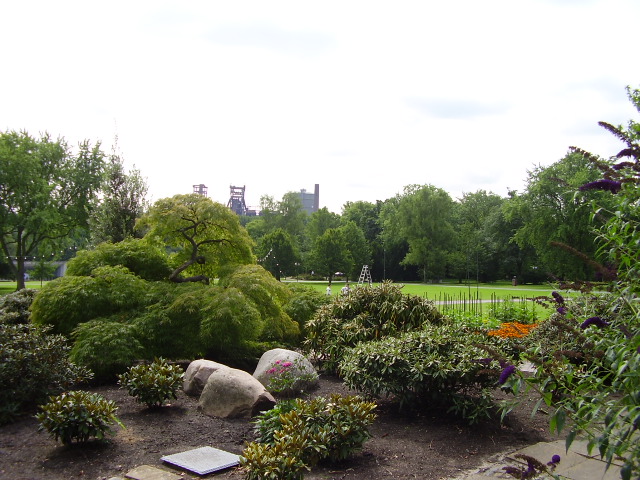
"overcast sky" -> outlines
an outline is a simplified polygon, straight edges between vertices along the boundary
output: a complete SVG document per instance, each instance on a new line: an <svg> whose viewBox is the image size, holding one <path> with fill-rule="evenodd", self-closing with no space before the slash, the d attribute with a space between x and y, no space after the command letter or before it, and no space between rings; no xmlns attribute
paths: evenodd
<svg viewBox="0 0 640 480"><path fill-rule="evenodd" d="M193 184L205 184L212 199L227 204L230 185L246 187L246 204L256 207L262 194L280 200L285 192L320 187L320 204L339 214L344 202L385 200L401 192L407 184L431 184L446 190L453 198L482 189L506 196L509 189L523 190L527 173L534 165L549 165L561 159L573 144L607 157L622 146L596 123L602 120L618 125L638 116L626 96L625 86L640 87L640 64L637 53L640 0L596 0L302 1L25 1L3 2L1 22L0 130L25 130L34 135L46 131L76 144L81 140L101 141L105 150L110 152L115 138L127 167L136 166L149 183L151 200L192 191Z"/></svg>

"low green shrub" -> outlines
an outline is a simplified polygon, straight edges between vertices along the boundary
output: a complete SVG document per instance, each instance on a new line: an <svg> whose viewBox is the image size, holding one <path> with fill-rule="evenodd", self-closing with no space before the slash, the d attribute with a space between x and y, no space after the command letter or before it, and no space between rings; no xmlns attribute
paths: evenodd
<svg viewBox="0 0 640 480"><path fill-rule="evenodd" d="M171 365L165 360L161 358L155 360L150 364L143 364L131 367L124 373L118 376L120 386L128 391L129 395L135 397L138 402L146 404L149 407L159 407L163 405L166 400L176 399L178 390L181 386L184 373L180 367L175 365Z"/></svg>
<svg viewBox="0 0 640 480"><path fill-rule="evenodd" d="M100 440L104 439L105 435L112 432L110 426L115 423L124 427L116 415L117 407L115 402L107 400L98 394L82 391L70 391L57 396L51 397L49 403L41 406L41 411L36 416L40 424L39 430L46 430L56 441L61 440L64 445L74 442L85 442L92 438Z"/></svg>
<svg viewBox="0 0 640 480"><path fill-rule="evenodd" d="M299 285L290 283L286 285L292 291L293 295L284 306L284 310L292 319L298 323L300 330L304 335L307 322L309 321L322 305L325 305L331 301L330 297L310 287L303 285Z"/></svg>
<svg viewBox="0 0 640 480"><path fill-rule="evenodd" d="M118 374L123 372L137 360L143 357L144 350L141 344L137 339L137 332L134 325L103 318L99 318L79 325L73 333L75 341L70 353L70 359L77 364L85 366L93 371L97 380L112 380Z"/></svg>
<svg viewBox="0 0 640 480"><path fill-rule="evenodd" d="M305 350L316 356L321 363L323 369L337 374L338 366L347 348L352 347L361 342L397 335L403 332L417 330L427 323L439 324L447 321L435 307L433 302L418 296L401 294L402 285L384 283L378 287L366 288L356 288L347 296L335 298L332 303L322 306L307 324L306 329L307 335L304 345Z"/></svg>
<svg viewBox="0 0 640 480"><path fill-rule="evenodd" d="M278 405L273 411L261 414L256 421L257 442L249 444L244 450L240 460L249 480L268 479L302 479L304 472L322 460L334 462L348 458L358 451L370 436L368 429L375 419L375 404L364 400L357 396L343 396L335 394L329 398L319 397L308 400L297 399Z"/></svg>
<svg viewBox="0 0 640 480"><path fill-rule="evenodd" d="M29 309L32 303L37 290L33 289L22 289L17 291L0 297L0 323L11 324L22 324L29 323L30 313Z"/></svg>
<svg viewBox="0 0 640 480"><path fill-rule="evenodd" d="M134 275L124 267L116 267L107 266L97 268L92 272L92 276L66 276L46 283L36 296L31 307L33 323L40 325L53 325L55 333L59 333L69 336L74 329L80 324L96 318L109 316L116 313L129 312L141 306L147 290L147 282Z"/></svg>
<svg viewBox="0 0 640 480"><path fill-rule="evenodd" d="M296 408L298 404L296 399L285 399L277 402L277 404L271 409L260 413L257 417L255 424L256 443L264 444L274 444L274 433L281 429L282 424L280 416L289 412Z"/></svg>
<svg viewBox="0 0 640 480"><path fill-rule="evenodd" d="M68 360L69 348L67 340L62 335L50 335L50 327L38 327L28 324L9 325L0 323L0 424L7 423L20 414L28 411L47 399L49 395L56 394L76 384L91 378L92 373L85 368L79 367Z"/></svg>
<svg viewBox="0 0 640 480"><path fill-rule="evenodd" d="M457 325L438 326L425 324L421 330L405 333L397 337L387 337L377 341L362 342L346 351L339 367L339 371L347 386L375 397L392 397L398 401L401 407L412 406L428 401L430 405L446 409L472 423L491 416L493 407L486 390L495 388L501 368L498 361L486 358L488 352L478 346L488 342L484 335Z"/></svg>
<svg viewBox="0 0 640 480"><path fill-rule="evenodd" d="M89 276L95 268L108 266L121 266L125 267L134 274L146 280L155 281L165 280L170 276L169 256L163 250L147 241L139 239L128 239L115 244L109 243L101 243L91 250L81 250L68 262L66 275L73 276Z"/></svg>
<svg viewBox="0 0 640 480"><path fill-rule="evenodd" d="M303 480L305 471L310 471L310 467L305 463L300 453L308 449L312 440L299 434L294 434L293 436L281 439L273 445L257 443L250 443L243 451L240 462L246 472L245 480Z"/></svg>
<svg viewBox="0 0 640 480"><path fill-rule="evenodd" d="M526 324L536 323L537 319L536 306L531 300L511 297L507 297L500 299L493 297L488 307L487 316L492 319L498 320L501 322L516 322Z"/></svg>

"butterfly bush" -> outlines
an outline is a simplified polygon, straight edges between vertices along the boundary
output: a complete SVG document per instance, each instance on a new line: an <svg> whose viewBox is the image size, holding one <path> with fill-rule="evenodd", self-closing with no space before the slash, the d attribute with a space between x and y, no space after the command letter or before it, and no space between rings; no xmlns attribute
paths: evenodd
<svg viewBox="0 0 640 480"><path fill-rule="evenodd" d="M558 309L530 338L532 342L524 356L538 365L535 375L529 377L514 371L505 381L501 388L515 393L535 389L541 393L542 399L551 409L551 430L560 433L568 424L567 447L579 436L587 439L589 452L594 450L613 468L620 468L620 477L624 480L640 477L640 339L640 311L637 304L640 284L640 124L631 120L627 126L614 126L604 122L599 124L625 143L624 148L608 161L578 149L573 149L592 161L602 171L603 179L582 186L581 190L603 190L613 195L614 205L608 210L595 205L594 216L600 223L594 230L602 255L617 268L616 275L609 285L610 294L601 296L585 295L569 301L554 293L551 303ZM628 89L629 98L640 114L640 89ZM541 336L546 332L560 334L564 344L560 345L554 335ZM527 470L514 473L526 479ZM622 467L614 467L613 460L621 463ZM561 348L549 349L549 343Z"/></svg>

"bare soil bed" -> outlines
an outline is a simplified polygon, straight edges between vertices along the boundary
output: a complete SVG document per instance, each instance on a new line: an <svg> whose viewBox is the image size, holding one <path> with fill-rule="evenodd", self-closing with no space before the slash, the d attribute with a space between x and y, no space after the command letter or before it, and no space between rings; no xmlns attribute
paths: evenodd
<svg viewBox="0 0 640 480"><path fill-rule="evenodd" d="M240 455L245 444L253 440L253 423L246 419L229 420L208 417L197 410L197 400L181 393L176 401L159 409L148 409L115 385L96 387L92 390L117 403L119 407L118 414L126 429L115 427L115 433L108 442L90 442L85 445L64 446L53 441L46 432L39 432L36 420L32 417L25 417L14 423L0 427L0 479L25 480L107 479L116 476L122 476L133 467L149 465L167 469L172 468L159 460L163 456L203 446L211 446ZM542 412L531 418L531 411L536 399L529 399L512 413L504 426L494 421L471 426L437 411L399 412L395 405L381 401L376 411L378 416L370 431L373 436L355 457L340 464L317 466L304 477L309 480L329 479L370 480L389 478L437 480L454 478L462 472L475 468L497 453L513 450L537 442L555 439L548 431L548 419ZM321 377L320 386L311 395L327 396L333 393L350 393L339 380L329 377ZM235 468L201 477L177 470L184 478L229 479L240 480L245 476L240 469Z"/></svg>

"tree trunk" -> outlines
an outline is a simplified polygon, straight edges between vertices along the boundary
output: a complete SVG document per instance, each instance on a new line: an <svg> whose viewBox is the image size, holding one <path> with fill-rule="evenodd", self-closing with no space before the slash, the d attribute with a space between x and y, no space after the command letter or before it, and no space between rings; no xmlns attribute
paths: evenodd
<svg viewBox="0 0 640 480"><path fill-rule="evenodd" d="M209 277L205 275L200 275L182 278L183 277L179 277L180 273L194 263L203 264L205 263L205 256L195 256L190 259L174 270L169 276L169 280L176 283L195 282L199 282L201 281L208 285L210 281Z"/></svg>

